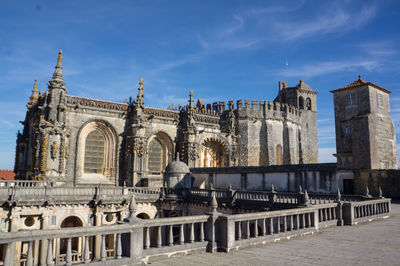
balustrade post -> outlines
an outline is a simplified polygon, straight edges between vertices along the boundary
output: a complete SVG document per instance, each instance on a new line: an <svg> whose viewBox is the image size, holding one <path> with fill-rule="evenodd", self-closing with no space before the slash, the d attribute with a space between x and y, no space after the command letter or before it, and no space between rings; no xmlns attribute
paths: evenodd
<svg viewBox="0 0 400 266"><path fill-rule="evenodd" d="M6 246L6 250L4 260L4 265L11 265L11 260L12 262L11 256L12 254L11 249L11 245L14 243L7 243Z"/></svg>
<svg viewBox="0 0 400 266"><path fill-rule="evenodd" d="M249 220L247 220L246 223L246 239L250 238L250 231Z"/></svg>
<svg viewBox="0 0 400 266"><path fill-rule="evenodd" d="M190 237L189 239L190 243L194 243L194 223L191 223L190 226Z"/></svg>
<svg viewBox="0 0 400 266"><path fill-rule="evenodd" d="M117 240L116 238L116 257L117 259L121 259L122 257L122 248L121 235L122 234L118 233L116 235Z"/></svg>
<svg viewBox="0 0 400 266"><path fill-rule="evenodd" d="M90 257L89 240L90 236L85 236L84 251L84 262L85 264L89 264L91 260Z"/></svg>
<svg viewBox="0 0 400 266"><path fill-rule="evenodd" d="M26 266L33 266L33 241L29 241L28 244L28 249L27 253Z"/></svg>
<svg viewBox="0 0 400 266"><path fill-rule="evenodd" d="M241 221L239 221L237 222L238 226L238 240L241 240L242 233L241 230Z"/></svg>
<svg viewBox="0 0 400 266"><path fill-rule="evenodd" d="M149 249L150 247L150 229L149 227L145 227L144 229L145 233L145 242L144 249Z"/></svg>
<svg viewBox="0 0 400 266"><path fill-rule="evenodd" d="M106 261L107 256L106 251L106 245L105 241L106 243L105 238L106 236L105 235L101 235L101 246L100 255L101 261Z"/></svg>
<svg viewBox="0 0 400 266"><path fill-rule="evenodd" d="M273 218L271 218L273 217L269 218L269 234L271 235L275 234L274 233Z"/></svg>
<svg viewBox="0 0 400 266"><path fill-rule="evenodd" d="M48 243L47 239L42 239L40 242L40 258L39 256L40 261L40 265L46 265L46 258L47 254L46 250L47 250ZM46 215L42 217L42 224L41 229L48 229L49 225L49 217L50 216ZM45 189L47 187L46 185Z"/></svg>
<svg viewBox="0 0 400 266"><path fill-rule="evenodd" d="M179 244L182 245L184 244L184 225L182 224L180 224L180 228L179 239Z"/></svg>
<svg viewBox="0 0 400 266"><path fill-rule="evenodd" d="M173 245L173 227L174 226L170 225L168 227L168 233L169 231L168 236L168 245L171 246Z"/></svg>
<svg viewBox="0 0 400 266"><path fill-rule="evenodd" d="M157 239L156 244L157 242L157 248L160 248L162 245L162 231L161 233L162 228L163 227L159 226L157 228Z"/></svg>
<svg viewBox="0 0 400 266"><path fill-rule="evenodd" d="M307 227L310 228L311 228L311 213L307 213Z"/></svg>
<svg viewBox="0 0 400 266"><path fill-rule="evenodd" d="M283 232L286 232L287 230L287 216L283 216Z"/></svg>
<svg viewBox="0 0 400 266"><path fill-rule="evenodd" d="M72 250L71 243L71 238L69 238L67 239L67 243L66 260L66 264L67 266L71 266L72 264L72 252L71 248Z"/></svg>
<svg viewBox="0 0 400 266"><path fill-rule="evenodd" d="M256 237L257 239L258 235L258 220L256 219L254 223L254 237Z"/></svg>
<svg viewBox="0 0 400 266"><path fill-rule="evenodd" d="M262 236L265 236L266 234L266 220L264 217L262 220Z"/></svg>
<svg viewBox="0 0 400 266"><path fill-rule="evenodd" d="M202 221L200 224L200 242L203 242L204 240L204 224Z"/></svg>
<svg viewBox="0 0 400 266"><path fill-rule="evenodd" d="M293 231L294 227L293 224L294 218L293 220L293 215L290 215L290 225L289 230L292 231Z"/></svg>
<svg viewBox="0 0 400 266"><path fill-rule="evenodd" d="M53 239L48 239L47 244L48 244L47 247L47 251L46 264L47 266L51 266L54 265L53 256ZM7 265L6 263L5 265Z"/></svg>

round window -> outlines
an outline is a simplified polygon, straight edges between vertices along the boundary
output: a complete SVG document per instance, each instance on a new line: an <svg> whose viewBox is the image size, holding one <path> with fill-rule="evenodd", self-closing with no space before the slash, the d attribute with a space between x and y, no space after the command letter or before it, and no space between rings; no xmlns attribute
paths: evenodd
<svg viewBox="0 0 400 266"><path fill-rule="evenodd" d="M107 222L109 222L113 221L114 217L113 214L109 213L110 214L107 214L105 218Z"/></svg>
<svg viewBox="0 0 400 266"><path fill-rule="evenodd" d="M35 222L33 217L26 217L25 222L24 220L24 224L28 227L31 227Z"/></svg>

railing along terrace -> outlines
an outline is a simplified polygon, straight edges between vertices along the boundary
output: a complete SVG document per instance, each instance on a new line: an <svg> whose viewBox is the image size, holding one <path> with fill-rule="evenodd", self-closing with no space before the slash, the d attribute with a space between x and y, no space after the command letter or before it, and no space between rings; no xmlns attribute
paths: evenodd
<svg viewBox="0 0 400 266"><path fill-rule="evenodd" d="M152 220L143 220L143 237L144 243L143 250L144 248L143 255L144 257L165 252L168 253L172 251L178 252L176 251L191 249L201 249L205 251L207 244L205 234L205 228L209 218L209 215L200 215L196 216L191 216L167 218L163 218Z"/></svg>
<svg viewBox="0 0 400 266"><path fill-rule="evenodd" d="M221 249L228 253L231 249L246 245L265 242L269 240L274 240L285 237L314 232L318 229L318 213L316 207L309 207L307 208L303 208L288 210L254 213L244 214L226 215L220 216L221 220L222 226L226 228L227 232L221 240L222 244Z"/></svg>
<svg viewBox="0 0 400 266"><path fill-rule="evenodd" d="M47 183L43 181L29 181L26 183L3 183L3 186L0 185L0 204L1 204L7 201L15 201L22 204L27 203L54 202L73 202L77 203L82 202L89 202L93 200L100 200L104 202L120 202L125 199L128 199L130 194L136 195L136 199L140 201L157 201L160 197L160 188L114 187L110 186L80 187L60 186L46 185Z"/></svg>
<svg viewBox="0 0 400 266"><path fill-rule="evenodd" d="M0 187L34 187L51 186L51 187L55 186L55 182L49 181L40 181L22 180L8 180L6 181L0 181Z"/></svg>
<svg viewBox="0 0 400 266"><path fill-rule="evenodd" d="M133 223L126 223L114 225L77 228L24 231L9 233L0 233L0 245L5 246L3 265L9 265L13 262L23 263L28 266L36 265L38 261L42 265L71 265L77 263L93 263L101 261L105 265L115 263L115 260L138 261L153 255L197 249L206 250L207 244L205 230L210 215L200 215L198 216L165 218L150 220L135 219ZM27 252L18 257L10 257L16 253L11 250L16 248L16 242L26 246ZM41 247L40 254L35 258L33 244ZM79 250L74 250L77 246Z"/></svg>
<svg viewBox="0 0 400 266"><path fill-rule="evenodd" d="M347 202L343 203L343 213L344 223L347 225L351 225L356 224L360 222L369 221L373 219L378 218L387 217L390 213L390 209L391 199L381 198L383 199L374 199L357 202Z"/></svg>

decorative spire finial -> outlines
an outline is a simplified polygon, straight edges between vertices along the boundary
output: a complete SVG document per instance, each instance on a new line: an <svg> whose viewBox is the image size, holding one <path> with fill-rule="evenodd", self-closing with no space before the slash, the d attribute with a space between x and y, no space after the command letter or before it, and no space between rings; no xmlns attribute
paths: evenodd
<svg viewBox="0 0 400 266"><path fill-rule="evenodd" d="M143 85L143 78L140 78L139 81L139 85L140 85L138 89L139 92L138 93L136 103L138 106L143 107L144 105L144 99L143 88L144 90Z"/></svg>
<svg viewBox="0 0 400 266"><path fill-rule="evenodd" d="M341 195L339 187L338 186L337 195L337 199L335 199L339 202L341 199Z"/></svg>
<svg viewBox="0 0 400 266"><path fill-rule="evenodd" d="M366 186L365 195L367 197L371 197L370 193L369 195L369 190L368 186Z"/></svg>
<svg viewBox="0 0 400 266"><path fill-rule="evenodd" d="M384 198L383 195L383 193L381 188L379 185L378 189L379 193L379 198Z"/></svg>
<svg viewBox="0 0 400 266"><path fill-rule="evenodd" d="M65 82L63 78L62 67L61 62L63 59L62 54L62 50L60 50L58 54L57 60L57 64L54 71L52 79L49 81L49 85L48 87L50 90L55 89L62 89L66 92L67 91L65 87Z"/></svg>
<svg viewBox="0 0 400 266"><path fill-rule="evenodd" d="M193 96L193 92L191 89L189 96L190 96L189 103L189 107L192 108L193 108L193 102L194 104Z"/></svg>
<svg viewBox="0 0 400 266"><path fill-rule="evenodd" d="M211 201L210 206L212 210L212 212L216 212L217 210L218 205L215 194L215 191L212 191L212 197Z"/></svg>
<svg viewBox="0 0 400 266"><path fill-rule="evenodd" d="M38 96L37 84L37 80L35 77L34 87L28 103L27 102L27 107L29 108L35 104L38 99L39 95Z"/></svg>
<svg viewBox="0 0 400 266"><path fill-rule="evenodd" d="M360 75L358 75L358 79L361 80L362 80L362 76Z"/></svg>
<svg viewBox="0 0 400 266"><path fill-rule="evenodd" d="M304 204L307 205L308 205L310 201L307 190L305 190L304 195Z"/></svg>
<svg viewBox="0 0 400 266"><path fill-rule="evenodd" d="M62 55L62 51L60 48L57 59L57 64L61 64L61 63L63 59Z"/></svg>

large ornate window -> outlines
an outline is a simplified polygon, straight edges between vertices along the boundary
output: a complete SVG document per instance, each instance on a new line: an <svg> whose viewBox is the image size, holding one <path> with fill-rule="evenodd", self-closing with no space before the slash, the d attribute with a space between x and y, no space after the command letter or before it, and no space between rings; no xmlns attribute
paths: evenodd
<svg viewBox="0 0 400 266"><path fill-rule="evenodd" d="M163 169L164 164L163 159L163 149L162 145L158 139L154 138L149 144L148 151L148 171L152 174L160 174Z"/></svg>
<svg viewBox="0 0 400 266"><path fill-rule="evenodd" d="M151 175L161 175L163 171L167 165L172 159L173 151L173 143L170 137L166 133L162 132L158 132L158 133L150 137L147 143L147 173Z"/></svg>
<svg viewBox="0 0 400 266"><path fill-rule="evenodd" d="M91 121L83 126L80 131L78 137L76 164L76 178L78 183L103 183L116 182L117 175L116 168L117 140L116 134L112 127L105 122L99 121Z"/></svg>
<svg viewBox="0 0 400 266"><path fill-rule="evenodd" d="M93 130L93 131L89 133L86 139L85 146L84 170L85 173L102 173L103 169L104 153L104 138L102 134L97 130Z"/></svg>

